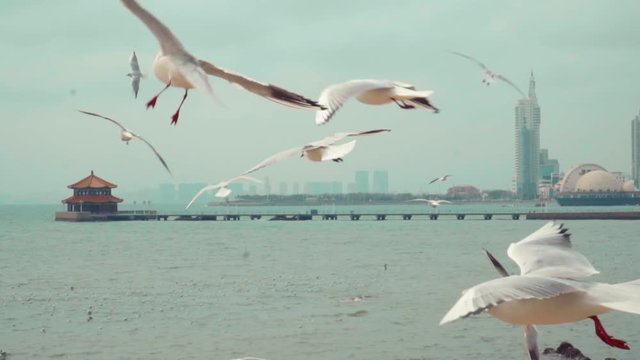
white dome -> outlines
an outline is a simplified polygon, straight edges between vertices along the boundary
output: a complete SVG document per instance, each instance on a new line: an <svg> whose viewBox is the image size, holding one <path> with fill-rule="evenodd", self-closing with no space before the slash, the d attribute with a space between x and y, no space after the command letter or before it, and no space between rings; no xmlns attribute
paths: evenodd
<svg viewBox="0 0 640 360"><path fill-rule="evenodd" d="M634 184L634 180L630 179L631 180L626 180L623 185L622 188L623 191L628 192L638 191Z"/></svg>
<svg viewBox="0 0 640 360"><path fill-rule="evenodd" d="M581 176L577 181L575 187L575 191L582 192L617 191L622 191L622 185L613 174L603 170L593 170Z"/></svg>

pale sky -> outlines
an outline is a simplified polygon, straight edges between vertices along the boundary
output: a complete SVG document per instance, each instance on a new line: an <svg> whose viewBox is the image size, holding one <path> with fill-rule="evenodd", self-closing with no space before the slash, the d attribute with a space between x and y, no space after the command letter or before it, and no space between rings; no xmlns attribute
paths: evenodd
<svg viewBox="0 0 640 360"><path fill-rule="evenodd" d="M322 138L335 132L390 128L392 132L362 139L343 163L315 163L295 157L255 173L257 178L269 177L271 184L326 180L353 181L355 170L389 170L391 192L429 191L427 180L447 173L454 174L449 185L473 185L483 189L509 189L515 172L514 109L519 95L503 82L484 87L480 68L445 51L453 50L474 56L527 91L530 71L534 72L542 115L541 144L565 171L578 163L589 162L629 174L631 167L630 122L640 110L640 25L638 0L604 1L342 1L191 0L175 1L139 0L142 5L168 26L194 56L265 82L269 82L315 99L326 86L353 79L388 79L414 84L418 89L435 91L430 100L442 113L400 109L395 105L369 106L350 99L326 126L315 126L313 112L289 108L255 96L220 79L210 78L217 96L227 105L223 107L197 91L190 91L177 126L170 126L170 117L182 97L183 89L171 88L161 96L155 109L145 110L145 103L164 85L149 72L159 45L148 29L117 1L61 0L57 1L3 0L0 4L1 81L0 86L0 204L15 201L58 202L71 194L66 187L95 170L96 174L119 185L119 192L130 192L172 182L217 182L240 174L273 153ZM119 120L157 146L176 176L172 178L142 142L121 143L118 128L106 121L76 113L76 108L96 112ZM142 81L138 99L133 98L127 73L130 53L135 49L143 70L151 75Z"/></svg>

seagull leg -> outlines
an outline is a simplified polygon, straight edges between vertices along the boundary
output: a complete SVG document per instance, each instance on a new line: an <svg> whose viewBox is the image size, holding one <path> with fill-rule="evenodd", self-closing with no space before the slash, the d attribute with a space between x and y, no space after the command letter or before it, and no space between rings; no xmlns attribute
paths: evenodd
<svg viewBox="0 0 640 360"><path fill-rule="evenodd" d="M609 345L617 348L629 350L630 348L625 340L617 339L609 335L604 328L601 322L597 316L588 317L594 321L596 335L604 342Z"/></svg>
<svg viewBox="0 0 640 360"><path fill-rule="evenodd" d="M331 160L338 163L343 161L343 159L339 157Z"/></svg>
<svg viewBox="0 0 640 360"><path fill-rule="evenodd" d="M540 356L538 347L537 342L537 331L534 325L525 325L524 328L524 335L530 360L539 360Z"/></svg>
<svg viewBox="0 0 640 360"><path fill-rule="evenodd" d="M156 104L158 98L166 89L170 87L171 83L170 81L163 89L147 102L146 106L147 110L149 107L154 108Z"/></svg>
<svg viewBox="0 0 640 360"><path fill-rule="evenodd" d="M392 99L400 108L405 109L414 109L415 107L411 105L406 104L404 101L399 101L393 98Z"/></svg>
<svg viewBox="0 0 640 360"><path fill-rule="evenodd" d="M187 97L188 93L188 89L185 89L185 92L183 97L180 103L178 108L171 118L172 118L171 124L173 125L177 124L178 119L179 117L179 113L182 106Z"/></svg>

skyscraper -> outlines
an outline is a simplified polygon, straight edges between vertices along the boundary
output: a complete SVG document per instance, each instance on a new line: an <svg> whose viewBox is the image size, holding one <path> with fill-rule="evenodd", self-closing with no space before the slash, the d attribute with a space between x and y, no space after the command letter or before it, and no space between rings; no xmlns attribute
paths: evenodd
<svg viewBox="0 0 640 360"><path fill-rule="evenodd" d="M531 72L528 98L520 99L515 109L515 138L516 186L517 197L520 199L535 199L537 196L537 184L540 177L539 173L540 162L539 158L540 154L540 132L539 132L541 117L540 111L535 92L535 80L532 72Z"/></svg>
<svg viewBox="0 0 640 360"><path fill-rule="evenodd" d="M355 172L355 189L357 193L367 193L370 191L369 184L369 171L360 170Z"/></svg>
<svg viewBox="0 0 640 360"><path fill-rule="evenodd" d="M634 181L634 185L638 188L640 188L640 112L632 121L632 174L631 174Z"/></svg>
<svg viewBox="0 0 640 360"><path fill-rule="evenodd" d="M389 188L388 171L384 170L373 170L373 187L372 191L375 193L389 193Z"/></svg>

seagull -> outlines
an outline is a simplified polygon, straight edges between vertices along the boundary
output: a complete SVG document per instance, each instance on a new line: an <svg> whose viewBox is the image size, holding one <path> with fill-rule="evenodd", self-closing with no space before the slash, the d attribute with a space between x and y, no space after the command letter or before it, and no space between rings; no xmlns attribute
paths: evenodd
<svg viewBox="0 0 640 360"><path fill-rule="evenodd" d="M153 34L160 44L160 51L156 56L153 63L153 69L156 76L159 80L167 85L150 100L146 103L147 109L150 107L155 107L158 97L170 86L179 87L185 89L183 97L176 111L172 116L171 124L176 124L178 120L180 110L187 97L189 89L195 88L202 91L215 101L218 101L208 80L207 75L202 68L197 59L186 50L181 43L169 29L155 17L134 0L121 0L122 4L143 22Z"/></svg>
<svg viewBox="0 0 640 360"><path fill-rule="evenodd" d="M495 82L497 78L498 79L508 84L521 94L525 98L527 97L522 90L506 77L491 70L484 64L476 59L468 55L458 52L448 51L453 54L467 59L473 62L482 68L484 72L484 77L482 82L488 86Z"/></svg>
<svg viewBox="0 0 640 360"><path fill-rule="evenodd" d="M121 140L127 144L135 137L147 144L155 154L167 171L173 176L166 162L154 147L154 146L141 136L136 134L122 125L121 123L113 119L95 113L79 110L78 111L85 114L102 118L111 122L120 127L121 131Z"/></svg>
<svg viewBox="0 0 640 360"><path fill-rule="evenodd" d="M320 140L309 143L305 145L289 149L278 153L267 158L252 168L248 170L245 174L251 173L268 166L296 155L305 156L310 160L318 162L331 160L335 162L342 162L344 156L351 152L355 148L356 139L347 143L337 145L333 145L346 137L352 137L377 134L378 133L392 131L389 129L376 129L367 131L355 132L344 132L336 133Z"/></svg>
<svg viewBox="0 0 640 360"><path fill-rule="evenodd" d="M417 199L412 199L407 201L414 202L424 202L428 205L434 208L436 208L441 205L444 204L451 204L452 202L445 200L436 200L420 198L415 198Z"/></svg>
<svg viewBox="0 0 640 360"><path fill-rule="evenodd" d="M139 87L140 79L144 77L144 74L141 72L138 61L135 50L130 57L130 62L131 72L125 75L131 77L131 82L135 98L137 98Z"/></svg>
<svg viewBox="0 0 640 360"><path fill-rule="evenodd" d="M326 108L316 112L315 121L317 125L323 124L329 121L335 113L350 97L355 97L362 103L373 105L380 105L395 102L401 109L414 109L418 107L424 108L438 114L439 109L433 106L430 102L428 98L434 92L429 90L425 91L417 91L413 85L396 81L380 80L352 80L344 83L332 85L326 88L321 92L318 103Z"/></svg>
<svg viewBox="0 0 640 360"><path fill-rule="evenodd" d="M225 198L231 194L232 190L227 186L231 183L236 181L243 180L251 181L257 183L262 183L262 181L249 176L240 175L236 177L220 182L216 184L211 184L204 187L195 195L186 207L187 210L204 192L211 190L218 189L214 197Z"/></svg>
<svg viewBox="0 0 640 360"><path fill-rule="evenodd" d="M597 316L615 310L636 314L640 314L640 279L634 281L616 284L589 282L577 279L587 277L599 273L583 255L572 249L570 235L565 227L552 221L518 242L510 244L507 254L520 267L520 275L508 275L505 269L492 260L496 269L503 277L485 282L467 289L456 303L440 321L440 325L486 311L491 315L507 323L525 326L525 337L530 359L535 360L539 358L537 349L535 325L543 325L575 322L589 318L594 321L597 336L608 345L623 349L629 349L627 343L608 334Z"/></svg>
<svg viewBox="0 0 640 360"><path fill-rule="evenodd" d="M432 180L428 183L431 184L438 181L445 181L452 175L448 174L437 178L432 179Z"/></svg>
<svg viewBox="0 0 640 360"><path fill-rule="evenodd" d="M185 88L185 92L182 100L177 110L172 117L172 124L177 124L180 110L187 96L189 89L194 87L204 92L218 103L208 79L208 75L216 76L238 85L249 91L273 101L292 107L316 110L325 108L316 102L307 98L274 85L262 83L244 76L218 67L206 61L197 59L187 51L171 31L148 11L143 8L134 0L120 0L123 4L147 26L157 39L160 44L161 50L156 57L153 64L155 75L167 85L147 103L147 108L155 106L158 96L170 86Z"/></svg>

